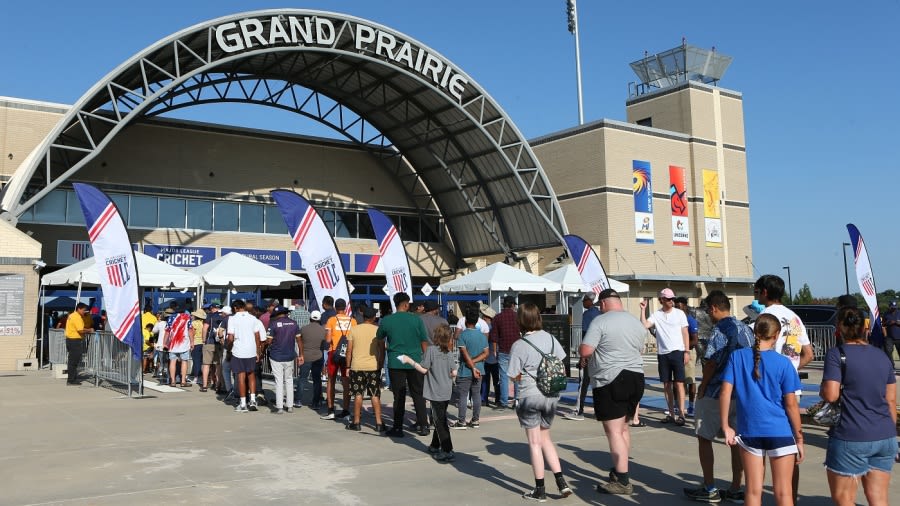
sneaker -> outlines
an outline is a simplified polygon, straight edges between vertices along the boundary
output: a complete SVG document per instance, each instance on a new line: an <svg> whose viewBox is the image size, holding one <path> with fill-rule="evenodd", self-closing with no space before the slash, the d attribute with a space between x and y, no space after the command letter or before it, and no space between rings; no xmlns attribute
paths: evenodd
<svg viewBox="0 0 900 506"><path fill-rule="evenodd" d="M744 504L744 491L740 489L736 490L725 489L719 491L722 499L726 501L738 504Z"/></svg>
<svg viewBox="0 0 900 506"><path fill-rule="evenodd" d="M699 487L690 489L686 487L683 491L686 497L695 501L710 503L719 503L722 499L719 489L710 491L704 486Z"/></svg>
<svg viewBox="0 0 900 506"><path fill-rule="evenodd" d="M404 437L404 433L402 429L400 428L392 428L386 432L387 436L394 437Z"/></svg>
<svg viewBox="0 0 900 506"><path fill-rule="evenodd" d="M429 454L435 455L441 452L441 448L437 447L428 446L427 450Z"/></svg>
<svg viewBox="0 0 900 506"><path fill-rule="evenodd" d="M273 414L280 415L284 414L284 409L280 408L278 408Z"/></svg>
<svg viewBox="0 0 900 506"><path fill-rule="evenodd" d="M375 432L379 434L383 434L387 432L387 431L386 427L382 424L376 424L375 428Z"/></svg>
<svg viewBox="0 0 900 506"><path fill-rule="evenodd" d="M466 430L467 426L463 421L459 420L458 421L454 423L449 425L450 430L451 429L462 430Z"/></svg>
<svg viewBox="0 0 900 506"><path fill-rule="evenodd" d="M240 405L235 406L234 412L239 413L244 413L248 412L248 409L246 405L242 405L238 404Z"/></svg>
<svg viewBox="0 0 900 506"><path fill-rule="evenodd" d="M350 415L349 411L345 410L343 410L335 416L335 418L340 419L348 418Z"/></svg>
<svg viewBox="0 0 900 506"><path fill-rule="evenodd" d="M360 431L362 430L360 424L354 423L350 423L345 426L346 431L347 430Z"/></svg>
<svg viewBox="0 0 900 506"><path fill-rule="evenodd" d="M430 435L430 430L427 428L422 428L416 433L420 436L425 437Z"/></svg>
<svg viewBox="0 0 900 506"><path fill-rule="evenodd" d="M539 502L546 502L547 498L544 487L536 487L531 491L527 493L522 496L524 499Z"/></svg>
<svg viewBox="0 0 900 506"><path fill-rule="evenodd" d="M566 498L573 493L572 489L568 486L564 479L557 481L557 486L562 498Z"/></svg>
<svg viewBox="0 0 900 506"><path fill-rule="evenodd" d="M257 403L264 406L267 405L267 401L265 396L262 394L257 393Z"/></svg>
<svg viewBox="0 0 900 506"><path fill-rule="evenodd" d="M249 411L253 411L254 412L258 411L258 406L256 402L255 401L251 401L248 407Z"/></svg>
<svg viewBox="0 0 900 506"><path fill-rule="evenodd" d="M304 406L299 401L295 401L293 404L293 407L296 408L301 408Z"/></svg>
<svg viewBox="0 0 900 506"><path fill-rule="evenodd" d="M689 406L687 409L686 414L687 417L694 417L694 408L693 406Z"/></svg>
<svg viewBox="0 0 900 506"><path fill-rule="evenodd" d="M290 407L285 408L285 412L288 413L293 413L293 408L289 406Z"/></svg>
<svg viewBox="0 0 900 506"><path fill-rule="evenodd" d="M450 452L445 452L444 455L443 462L448 462L446 463L453 462L455 459L455 453L452 451L448 451Z"/></svg>
<svg viewBox="0 0 900 506"><path fill-rule="evenodd" d="M601 493L623 495L629 495L633 494L633 486L630 482L626 485L624 485L618 481L610 481L610 482L597 485L597 491Z"/></svg>
<svg viewBox="0 0 900 506"><path fill-rule="evenodd" d="M472 419L471 421L467 423L467 427L475 429L480 427L480 424L478 419Z"/></svg>
<svg viewBox="0 0 900 506"><path fill-rule="evenodd" d="M578 413L574 411L565 412L562 416L564 419L578 421L582 421L585 419L583 415Z"/></svg>
<svg viewBox="0 0 900 506"><path fill-rule="evenodd" d="M327 414L320 417L320 419L325 420L334 420L335 418L335 414L333 410L329 410Z"/></svg>

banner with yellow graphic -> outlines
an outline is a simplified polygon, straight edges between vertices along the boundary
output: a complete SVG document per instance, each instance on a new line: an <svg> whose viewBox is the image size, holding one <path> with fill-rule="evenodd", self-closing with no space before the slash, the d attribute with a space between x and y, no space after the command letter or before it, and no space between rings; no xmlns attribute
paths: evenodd
<svg viewBox="0 0 900 506"><path fill-rule="evenodd" d="M719 194L720 196L718 170L703 169L703 176L704 206L706 247L722 247L723 240L720 205Z"/></svg>

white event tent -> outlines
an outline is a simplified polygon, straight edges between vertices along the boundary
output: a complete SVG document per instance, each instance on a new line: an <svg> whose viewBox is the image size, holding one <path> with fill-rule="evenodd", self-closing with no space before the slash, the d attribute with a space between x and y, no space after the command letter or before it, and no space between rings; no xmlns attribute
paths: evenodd
<svg viewBox="0 0 900 506"><path fill-rule="evenodd" d="M201 282L199 276L168 264L157 259L136 251L135 255L139 284L143 287L170 288L197 288ZM75 285L100 285L100 275L93 256L86 259L51 273L43 275L41 279L41 285L46 286Z"/></svg>
<svg viewBox="0 0 900 506"><path fill-rule="evenodd" d="M588 291L574 263L566 263L565 265L542 276L544 278L561 284L561 290L566 293L582 293ZM609 278L608 280L611 288L622 294L627 293L631 287L625 283Z"/></svg>
<svg viewBox="0 0 900 506"><path fill-rule="evenodd" d="M231 252L214 260L193 268L189 272L199 276L206 286L255 288L262 286L278 286L305 283L304 279L255 260L235 252Z"/></svg>
<svg viewBox="0 0 900 506"><path fill-rule="evenodd" d="M529 292L533 293L558 292L562 288L560 284L510 266L501 262L499 262L440 285L436 290L442 293L487 293L492 307L499 310L499 297L516 292Z"/></svg>

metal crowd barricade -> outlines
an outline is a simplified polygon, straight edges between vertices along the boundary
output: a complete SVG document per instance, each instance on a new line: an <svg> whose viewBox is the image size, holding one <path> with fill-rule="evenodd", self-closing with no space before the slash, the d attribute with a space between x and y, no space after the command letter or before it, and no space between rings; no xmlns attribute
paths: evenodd
<svg viewBox="0 0 900 506"><path fill-rule="evenodd" d="M67 364L67 351L64 332L64 329L49 329L48 338L48 353L50 364Z"/></svg>
<svg viewBox="0 0 900 506"><path fill-rule="evenodd" d="M123 390L130 396L143 394L142 371L141 361L133 358L129 346L119 341L111 332L96 332L84 336L82 343L85 347L82 362L79 366L79 374L89 376L98 387L102 382L105 386ZM51 364L67 364L68 355L64 333L63 329L50 329L49 336L49 355Z"/></svg>
<svg viewBox="0 0 900 506"><path fill-rule="evenodd" d="M813 351L813 361L820 361L824 360L825 355L828 350L836 345L835 327L831 325L806 325L807 334L810 340Z"/></svg>

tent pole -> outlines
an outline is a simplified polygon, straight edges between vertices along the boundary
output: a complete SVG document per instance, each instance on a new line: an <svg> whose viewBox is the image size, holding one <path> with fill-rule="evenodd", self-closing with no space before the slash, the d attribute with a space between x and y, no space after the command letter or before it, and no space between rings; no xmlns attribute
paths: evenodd
<svg viewBox="0 0 900 506"><path fill-rule="evenodd" d="M39 369L43 369L43 352L45 345L45 341L48 336L46 336L44 331L47 317L46 317L44 297L45 289L41 284L40 289L41 311L40 310L41 322L39 329L41 339L40 340L40 346L38 351L39 355L38 357L39 361Z"/></svg>
<svg viewBox="0 0 900 506"><path fill-rule="evenodd" d="M82 289L83 273L79 273L79 277L77 290L76 297L76 305L81 302L80 299L82 291ZM73 310L74 312L74 307Z"/></svg>

